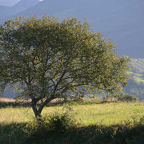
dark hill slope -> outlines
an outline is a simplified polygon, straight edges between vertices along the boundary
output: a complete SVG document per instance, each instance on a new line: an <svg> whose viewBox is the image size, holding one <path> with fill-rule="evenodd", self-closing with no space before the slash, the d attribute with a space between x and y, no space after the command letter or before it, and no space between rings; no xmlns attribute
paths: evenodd
<svg viewBox="0 0 144 144"><path fill-rule="evenodd" d="M11 11L11 7L7 6L0 5L0 18L3 18L7 16L6 14L10 9Z"/></svg>
<svg viewBox="0 0 144 144"><path fill-rule="evenodd" d="M11 7L7 6L0 5L0 10L1 12L9 9Z"/></svg>

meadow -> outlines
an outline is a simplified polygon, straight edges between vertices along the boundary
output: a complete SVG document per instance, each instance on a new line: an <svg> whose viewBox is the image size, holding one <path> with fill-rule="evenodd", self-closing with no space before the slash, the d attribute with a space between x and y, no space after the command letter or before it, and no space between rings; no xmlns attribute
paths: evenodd
<svg viewBox="0 0 144 144"><path fill-rule="evenodd" d="M75 124L71 127L69 127L66 131L48 130L43 129L39 130L39 131L35 129L35 124L34 115L31 108L28 106L21 106L17 105L13 102L4 105L1 101L0 106L0 144L116 144L114 143L121 144L143 144L144 140L144 102L128 103L94 103L82 102L80 103L74 102L66 104L50 105L44 108L42 113L43 117L47 117L55 113L63 113L64 109L70 114L70 119L73 119Z"/></svg>

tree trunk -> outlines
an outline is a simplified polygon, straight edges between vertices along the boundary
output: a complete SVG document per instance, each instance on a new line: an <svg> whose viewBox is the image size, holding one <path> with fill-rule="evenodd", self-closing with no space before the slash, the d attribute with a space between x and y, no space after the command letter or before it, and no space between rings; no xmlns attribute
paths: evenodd
<svg viewBox="0 0 144 144"><path fill-rule="evenodd" d="M40 120L42 116L41 115L41 111L38 110L36 106L37 101L36 100L32 100L32 108L35 115L35 118L39 121Z"/></svg>
<svg viewBox="0 0 144 144"><path fill-rule="evenodd" d="M32 105L32 108L36 118L39 117L41 117L41 114L36 107L36 105Z"/></svg>
<svg viewBox="0 0 144 144"><path fill-rule="evenodd" d="M41 99L35 99L37 98L32 99L32 108L36 118L40 123L42 119L40 118L42 118L41 113L45 105L50 102L53 98L52 97L46 100L41 104L40 105L38 109L36 106L37 102Z"/></svg>
<svg viewBox="0 0 144 144"><path fill-rule="evenodd" d="M42 126L43 124L42 116L41 115L41 111L40 113L36 106L36 104L31 106L33 107L32 108L35 115L36 121L38 125L38 126Z"/></svg>

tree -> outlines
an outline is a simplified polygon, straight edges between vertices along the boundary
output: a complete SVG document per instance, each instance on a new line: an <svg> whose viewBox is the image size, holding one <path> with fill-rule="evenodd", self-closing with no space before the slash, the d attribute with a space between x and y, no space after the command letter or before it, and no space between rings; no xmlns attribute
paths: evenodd
<svg viewBox="0 0 144 144"><path fill-rule="evenodd" d="M65 19L61 21L52 17L45 16L40 19L36 17L26 18L21 17L14 20L8 20L0 27L0 48L1 62L0 66L1 72L1 79L6 83L18 85L18 89L21 89L21 97L31 99L32 108L36 117L40 116L43 109L50 101L56 98L61 98L72 93L75 96L81 96L86 91L94 91L99 90L108 92L121 91L121 86L127 85L127 79L128 77L126 73L129 67L129 57L118 57L114 48L117 47L108 40L107 41L103 38L101 33L96 33L92 31L89 25L86 21L82 23L75 18ZM40 100L42 100L38 107L37 105Z"/></svg>

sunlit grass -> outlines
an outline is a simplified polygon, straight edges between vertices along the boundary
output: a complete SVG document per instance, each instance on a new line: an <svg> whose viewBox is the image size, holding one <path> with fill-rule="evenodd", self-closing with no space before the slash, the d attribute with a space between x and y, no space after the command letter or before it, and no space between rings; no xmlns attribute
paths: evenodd
<svg viewBox="0 0 144 144"><path fill-rule="evenodd" d="M127 74L134 75L134 77L133 77L136 82L139 83L141 82L144 83L144 79L143 74L139 73L135 73L130 71L128 71Z"/></svg>
<svg viewBox="0 0 144 144"><path fill-rule="evenodd" d="M135 79L137 80L135 81L140 82L144 82L144 79L140 77L139 77Z"/></svg>
<svg viewBox="0 0 144 144"><path fill-rule="evenodd" d="M15 108L9 107L11 108L4 108L0 109L0 123L10 123L17 122L15 123L27 122L32 121L34 116L31 108L23 108L21 107Z"/></svg>
<svg viewBox="0 0 144 144"><path fill-rule="evenodd" d="M143 107L141 104L139 106L135 104L129 103L130 104L124 103L118 103L120 104L115 103L113 104L100 104L91 106L91 105L75 107L74 110L75 111L77 111L76 119L81 119L81 123L84 125L95 124L103 124L108 126L114 124L122 123L123 121L130 120L134 117L136 117L138 119L144 115L143 113L144 109L144 105Z"/></svg>
<svg viewBox="0 0 144 144"><path fill-rule="evenodd" d="M135 117L137 119L138 119L143 116L144 116L144 103L108 103L107 104L103 104L83 105L79 105L71 106L72 108L72 113L73 113L76 120L80 123L81 123L81 126L85 126L99 124L103 124L108 126L114 124L118 124L123 122L127 120L131 120ZM32 110L30 107L24 108L20 107L16 108L8 107L9 108L4 108L0 109L0 123L10 123L17 122L15 123L26 122L32 122L34 118L34 115ZM53 112L58 111L60 112L62 110L62 106L56 106L52 107L47 107L43 109L42 115L48 115Z"/></svg>

